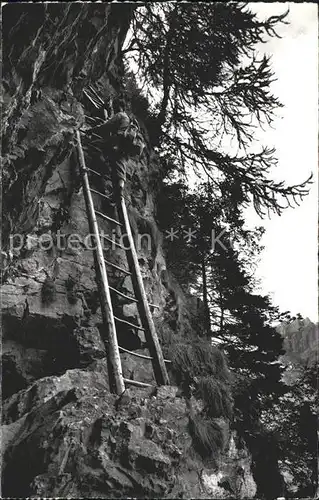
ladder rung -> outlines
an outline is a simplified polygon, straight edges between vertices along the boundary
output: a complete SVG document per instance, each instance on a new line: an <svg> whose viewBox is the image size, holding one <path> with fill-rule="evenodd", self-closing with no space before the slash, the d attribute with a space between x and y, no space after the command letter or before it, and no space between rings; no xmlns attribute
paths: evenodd
<svg viewBox="0 0 319 500"><path fill-rule="evenodd" d="M96 137L99 141L102 141L103 138L100 136L93 132L91 132L91 129L95 127L91 127L91 128L85 130L81 129L82 134L84 135L84 139L87 141L89 141L91 136L92 136ZM87 133L91 135L88 137ZM97 126L99 126L98 124Z"/></svg>
<svg viewBox="0 0 319 500"><path fill-rule="evenodd" d="M152 357L140 354L134 352L126 349L120 346L119 345L119 350L127 353L137 357L149 360L150 360L154 359Z"/></svg>
<svg viewBox="0 0 319 500"><path fill-rule="evenodd" d="M93 86L89 85L88 88L91 92L92 93L93 93L100 102L102 105L103 107L104 105L105 104L103 100L94 88Z"/></svg>
<svg viewBox="0 0 319 500"><path fill-rule="evenodd" d="M134 385L138 387L156 387L156 386L142 382L137 381L129 379L123 378L124 382L128 385Z"/></svg>
<svg viewBox="0 0 319 500"><path fill-rule="evenodd" d="M95 122L97 121L97 118L91 117L87 115L85 115L83 116L87 119L85 120L89 120Z"/></svg>
<svg viewBox="0 0 319 500"><path fill-rule="evenodd" d="M101 104L96 97L97 96L91 95L93 94L91 90L88 88L84 89L83 88L83 93L91 100L95 102L93 103L99 104L97 105L101 106Z"/></svg>
<svg viewBox="0 0 319 500"><path fill-rule="evenodd" d="M100 122L99 124L102 124L106 121L104 120L103 119L98 117L94 117L94 120Z"/></svg>
<svg viewBox="0 0 319 500"><path fill-rule="evenodd" d="M86 167L87 170L92 172L101 177L107 181L111 181L111 177L107 176L104 175L96 171L89 167Z"/></svg>
<svg viewBox="0 0 319 500"><path fill-rule="evenodd" d="M110 197L98 191L93 189L94 188L90 188L90 191L100 195L101 196L111 201L112 201L114 200Z"/></svg>
<svg viewBox="0 0 319 500"><path fill-rule="evenodd" d="M92 188L90 188L90 191L100 195L107 199L111 201L113 201L112 198L97 191Z"/></svg>
<svg viewBox="0 0 319 500"><path fill-rule="evenodd" d="M98 109L102 106L97 104L99 103L96 103L96 100L95 100L90 96L88 94L85 90L83 90L84 96L85 94L87 98L91 101L94 106Z"/></svg>
<svg viewBox="0 0 319 500"><path fill-rule="evenodd" d="M132 301L138 303L138 300L135 298L131 296L125 294L114 288L110 286L109 287L110 289L119 295ZM160 309L159 306L158 306L154 304L148 303L149 306L154 307ZM119 269L129 274L132 274L127 271L114 265L113 266L118 268L116 269ZM112 265L112 264L107 261L104 262L108 263Z"/></svg>
<svg viewBox="0 0 319 500"><path fill-rule="evenodd" d="M86 168L86 169L95 174L103 178L103 175L95 170L91 168L87 167Z"/></svg>
<svg viewBox="0 0 319 500"><path fill-rule="evenodd" d="M107 181L111 181L111 177L104 175L89 167L86 167L86 171L87 170L99 176L105 180Z"/></svg>
<svg viewBox="0 0 319 500"><path fill-rule="evenodd" d="M106 219L107 220L108 220L118 225L118 226L122 226L122 224L118 221L96 210L95 209L95 213L101 217ZM98 193L100 194L103 196L105 196L101 194L102 193Z"/></svg>
<svg viewBox="0 0 319 500"><path fill-rule="evenodd" d="M103 137L100 135L93 132L91 132L91 135L97 138L101 141L103 140Z"/></svg>
<svg viewBox="0 0 319 500"><path fill-rule="evenodd" d="M142 331L146 331L145 330L144 328L140 326L125 320L119 318L114 315L114 319L115 319L120 322L126 324Z"/></svg>
<svg viewBox="0 0 319 500"><path fill-rule="evenodd" d="M88 86L86 89L86 92L89 94L93 95L94 99L102 106L104 106L104 102L103 101L100 97L94 90L92 87Z"/></svg>
<svg viewBox="0 0 319 500"><path fill-rule="evenodd" d="M124 249L122 250L126 250L126 248L122 245L116 242L115 240L108 237L104 235L103 234L103 238L110 242L116 246L119 246L117 247ZM101 239L101 234L100 237Z"/></svg>
<svg viewBox="0 0 319 500"><path fill-rule="evenodd" d="M114 264L110 262L105 259L104 258L104 262L110 266L115 268L116 269L117 269L127 274L127 275L131 275L131 272Z"/></svg>
<svg viewBox="0 0 319 500"><path fill-rule="evenodd" d="M95 127L91 127L91 128L84 130L82 130L82 132L86 141L90 141L91 136L92 137L97 137L95 138L99 140L97 141L102 141L103 139L103 137L99 135L94 132L91 131L92 128L96 128ZM97 125L95 126L99 126L101 125ZM87 135L90 134L89 136Z"/></svg>
<svg viewBox="0 0 319 500"><path fill-rule="evenodd" d="M114 292L123 297L128 299L133 302L136 302L137 304L138 300L137 299L131 296L125 294L114 288L110 286L109 285L110 290L114 291Z"/></svg>
<svg viewBox="0 0 319 500"><path fill-rule="evenodd" d="M91 148L95 150L96 151L101 154L102 152L100 148L91 143L90 144L86 146L86 150L90 150L88 149Z"/></svg>
<svg viewBox="0 0 319 500"><path fill-rule="evenodd" d="M134 356L137 357L149 360L153 360L153 358L152 357L140 354L133 351L128 350L120 346L119 345L119 350L125 352ZM164 358L164 362L167 363L172 363L172 361L170 360L165 360Z"/></svg>
<svg viewBox="0 0 319 500"><path fill-rule="evenodd" d="M150 303L147 304L151 307L153 307L159 309L161 308L157 305Z"/></svg>

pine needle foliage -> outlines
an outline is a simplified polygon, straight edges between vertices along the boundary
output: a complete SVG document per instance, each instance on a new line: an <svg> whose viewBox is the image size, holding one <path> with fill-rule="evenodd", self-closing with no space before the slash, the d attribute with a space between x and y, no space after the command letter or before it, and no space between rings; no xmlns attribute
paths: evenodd
<svg viewBox="0 0 319 500"><path fill-rule="evenodd" d="M257 213L262 217L275 213L280 215L287 206L298 206L308 193L312 182L312 176L298 184L288 185L283 181L271 179L271 175L278 162L274 148L262 145L259 150L251 149L257 128L267 127L273 123L282 104L272 91L272 84L276 79L272 68L270 56L260 54L260 46L270 37L280 37L278 30L287 23L287 12L261 20L246 2L215 2L198 4L194 2L148 2L135 9L132 16L132 36L125 53L138 69L137 74L143 90L153 103L152 110L155 117L156 146L160 148L161 158L166 163L174 164L176 172L188 177L190 170L201 179L204 172L213 184L220 198L225 198L225 192L239 205L249 206L252 201ZM225 148L231 139L236 155L225 154Z"/></svg>

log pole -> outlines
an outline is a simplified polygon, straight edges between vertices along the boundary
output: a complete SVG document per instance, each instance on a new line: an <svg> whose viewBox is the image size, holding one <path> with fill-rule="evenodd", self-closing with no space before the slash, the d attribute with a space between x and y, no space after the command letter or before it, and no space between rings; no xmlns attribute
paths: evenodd
<svg viewBox="0 0 319 500"><path fill-rule="evenodd" d="M119 195L117 186L113 186L117 193L117 206L118 216L122 226L122 232L126 235L128 242L126 246L126 251L129 268L131 272L132 283L136 299L138 299L137 306L142 325L145 331L145 335L152 360L153 369L156 381L158 385L169 385L169 379L162 352L149 307L144 287L143 279L141 273L137 255L128 217L125 201L123 197Z"/></svg>

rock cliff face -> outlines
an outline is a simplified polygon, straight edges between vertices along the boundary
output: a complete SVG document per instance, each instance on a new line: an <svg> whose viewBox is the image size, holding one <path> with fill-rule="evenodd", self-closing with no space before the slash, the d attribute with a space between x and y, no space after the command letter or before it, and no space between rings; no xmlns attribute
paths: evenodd
<svg viewBox="0 0 319 500"><path fill-rule="evenodd" d="M188 404L175 386L150 389L128 389L120 399L109 392L102 325L86 211L79 179L74 130L85 125L85 117L95 112L82 90L94 83L105 100L119 92L124 72L120 50L128 28L132 6L111 4L9 4L3 10L4 41L3 116L3 160L4 216L2 256L3 366L3 496L90 497L170 497L253 498L256 488L250 470L250 457L243 444L240 448L236 436L225 421L225 446L208 465L194 452L188 426ZM148 299L155 307L152 314L163 344L166 336L192 329L192 321L189 312L196 309L190 298L185 297L167 269L162 249L162 236L156 224L155 194L160 172L158 160L149 147L142 159L130 161L126 193L128 210ZM125 354L122 358L125 377L155 383L149 361L136 360ZM124 328L118 332L121 346L140 351L143 340ZM109 273L110 284L125 291L133 289L130 280L114 270ZM135 305L117 301L116 308L123 318L136 320ZM125 268L125 255L110 244L105 257ZM112 216L113 207L96 195L94 201L97 209ZM89 166L102 161L85 142L85 137L83 141ZM105 234L112 235L113 226L103 220L99 226Z"/></svg>
<svg viewBox="0 0 319 500"><path fill-rule="evenodd" d="M3 435L5 463L3 491L4 496L23 497L27 495L45 497L97 498L122 497L155 498L235 498L252 497L255 492L255 485L250 473L250 458L245 449L237 450L232 434L229 445L210 468L206 467L192 451L191 437L188 431L188 413L184 398L180 397L176 387L162 387L155 389L128 389L120 399L109 393L104 359L96 362L88 370L72 369L61 376L46 377L5 401Z"/></svg>

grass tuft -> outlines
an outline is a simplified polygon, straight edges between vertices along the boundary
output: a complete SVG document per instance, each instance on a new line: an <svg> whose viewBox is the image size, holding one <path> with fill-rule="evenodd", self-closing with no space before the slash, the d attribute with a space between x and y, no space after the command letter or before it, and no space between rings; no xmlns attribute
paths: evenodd
<svg viewBox="0 0 319 500"><path fill-rule="evenodd" d="M219 349L211 345L208 341L199 339L195 342L190 342L178 343L170 347L170 359L172 359L172 372L176 382L184 390L184 394L189 398L193 395L194 397L203 401L204 405L204 413L207 417L214 418L222 418L231 419L233 405L231 389L231 375L228 369L224 355Z"/></svg>
<svg viewBox="0 0 319 500"><path fill-rule="evenodd" d="M55 283L53 279L49 277L47 277L43 284L41 292L41 297L43 305L44 304L50 304L55 300L56 296L56 290Z"/></svg>
<svg viewBox="0 0 319 500"><path fill-rule="evenodd" d="M190 382L195 380L195 378L206 376L212 376L225 383L230 381L230 373L227 366L225 358L222 352L208 342L203 340L197 340L196 342L190 343L183 343L171 344L170 353L173 365L173 370L178 381L188 380Z"/></svg>
<svg viewBox="0 0 319 500"><path fill-rule="evenodd" d="M223 418L231 419L232 415L232 399L230 389L228 385L220 381L216 380L211 376L201 377L198 382L197 387L197 393L196 395L206 403L207 414L211 417L216 418L225 417Z"/></svg>
<svg viewBox="0 0 319 500"><path fill-rule="evenodd" d="M69 276L65 282L65 284L67 292L67 298L70 304L74 305L75 304L76 304L78 298L77 295L76 285L77 283L75 279L71 276Z"/></svg>
<svg viewBox="0 0 319 500"><path fill-rule="evenodd" d="M210 458L217 454L219 450L223 448L224 444L224 439L222 430L218 424L218 423L202 415L193 415L189 417L189 429L195 451L199 453L202 458Z"/></svg>

